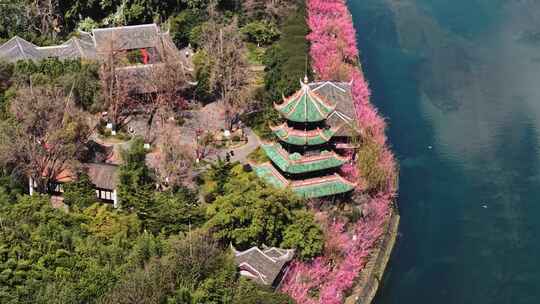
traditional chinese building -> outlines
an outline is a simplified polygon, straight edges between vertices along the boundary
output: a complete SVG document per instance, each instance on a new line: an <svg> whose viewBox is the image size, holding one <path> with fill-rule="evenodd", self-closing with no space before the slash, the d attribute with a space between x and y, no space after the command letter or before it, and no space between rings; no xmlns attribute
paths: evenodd
<svg viewBox="0 0 540 304"><path fill-rule="evenodd" d="M301 89L289 98L284 98L282 104L276 104L275 108L285 120L281 125L271 127L279 142L265 143L261 147L271 161L265 164L253 166L257 175L276 187L283 188L289 187L300 196L307 198L316 198L346 193L352 191L356 185L342 177L339 173L341 166L351 160L344 155L352 155L345 150L353 148L350 138L356 134L356 123L350 83L321 82L308 84L306 79L301 84Z"/></svg>
<svg viewBox="0 0 540 304"><path fill-rule="evenodd" d="M99 163L86 163L81 166L88 175L89 179L93 186L96 193L96 201L112 204L114 208L118 207L117 187L118 183L118 166L113 164ZM52 185L50 194L52 199L56 201L63 201L64 185L76 180L76 175L70 170L65 169L61 171L56 177ZM36 183L31 177L29 180L29 194L31 195L38 192Z"/></svg>
<svg viewBox="0 0 540 304"><path fill-rule="evenodd" d="M131 84L138 93L147 93L152 92L156 89L147 83L153 80L151 75L161 68L173 69L190 77L195 70L192 62L193 50L189 47L179 50L174 43L168 31L163 31L155 24L138 25L95 29L90 32L79 31L76 35L60 45L41 47L33 44L17 36L12 38L0 46L0 60L11 62L16 62L20 60L28 60L37 61L49 58L55 58L60 60L77 59L105 62L114 54L128 54L134 51L139 57L139 63L116 67L116 77L137 79ZM189 82L190 86L196 83ZM164 62L168 62L167 66Z"/></svg>
<svg viewBox="0 0 540 304"><path fill-rule="evenodd" d="M80 31L73 37L62 44L58 45L42 47L33 44L17 36L12 38L0 46L0 59L15 63L20 60L40 60L48 58L57 58L61 60L67 59L106 60L108 55L112 52L116 53L137 50L141 51L141 61L145 64L154 64L163 60L159 56L170 56L183 64L185 69L192 70L191 56L194 54L190 47L181 50L177 49L168 31L164 32L155 24L137 25L95 29L90 32Z"/></svg>
<svg viewBox="0 0 540 304"><path fill-rule="evenodd" d="M273 247L268 247L263 245L262 250L257 247L253 247L247 250L240 252L231 246L234 254L235 261L240 271L240 275L244 276L260 284L274 287L278 287L285 276L287 272L290 261L293 259L295 251L292 249L284 249Z"/></svg>

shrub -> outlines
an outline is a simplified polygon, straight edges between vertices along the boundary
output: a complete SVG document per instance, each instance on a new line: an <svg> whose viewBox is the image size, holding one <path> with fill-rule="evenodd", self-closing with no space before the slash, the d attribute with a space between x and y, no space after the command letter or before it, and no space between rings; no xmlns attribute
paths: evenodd
<svg viewBox="0 0 540 304"><path fill-rule="evenodd" d="M253 162L259 164L266 162L270 160L267 156L263 149L260 147L257 148L257 149L252 152L248 155L248 159Z"/></svg>
<svg viewBox="0 0 540 304"><path fill-rule="evenodd" d="M101 84L99 80L98 69L98 65L92 63L90 64L85 64L81 65L80 70L76 72L70 73L60 77L59 82L63 85L66 95L71 95L77 105L86 110L90 110L95 107L99 99L101 88Z"/></svg>
<svg viewBox="0 0 540 304"><path fill-rule="evenodd" d="M306 260L318 256L323 251L324 239L322 230L316 222L312 213L304 210L299 210L294 213L292 224L287 227L284 232L284 237L281 246L285 248L297 248L297 256L301 259Z"/></svg>
<svg viewBox="0 0 540 304"><path fill-rule="evenodd" d="M241 29L241 33L245 35L247 41L255 43L259 45L265 45L269 44L278 39L280 34L275 25L271 23L267 22L254 21L247 24Z"/></svg>
<svg viewBox="0 0 540 304"><path fill-rule="evenodd" d="M367 190L379 190L383 189L386 183L388 178L388 174L382 169L380 165L381 154L383 148L375 142L368 140L363 143L359 149L357 155L357 163L360 176L366 181L367 186Z"/></svg>
<svg viewBox="0 0 540 304"><path fill-rule="evenodd" d="M80 173L75 182L68 183L64 185L64 203L69 206L81 208L86 208L90 206L97 201L96 194L93 186L88 175L85 173Z"/></svg>
<svg viewBox="0 0 540 304"><path fill-rule="evenodd" d="M190 9L186 9L176 15L172 16L169 20L170 30L171 36L175 44L180 47L184 47L193 42L192 40L191 33L203 20L198 11Z"/></svg>

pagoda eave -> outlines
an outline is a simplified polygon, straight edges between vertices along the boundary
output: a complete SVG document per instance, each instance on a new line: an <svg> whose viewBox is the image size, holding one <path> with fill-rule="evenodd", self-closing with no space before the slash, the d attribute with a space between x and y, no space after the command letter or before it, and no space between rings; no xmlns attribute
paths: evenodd
<svg viewBox="0 0 540 304"><path fill-rule="evenodd" d="M357 185L348 181L338 174L331 175L299 181L289 181L278 171L273 167L271 163L266 163L264 164L254 166L255 171L258 176L270 184L281 189L289 187L291 188L293 192L305 198L317 198L347 193L353 190Z"/></svg>
<svg viewBox="0 0 540 304"><path fill-rule="evenodd" d="M319 129L307 131L296 130L288 127L286 123L274 127L270 127L274 134L282 141L289 144L302 146L305 145L312 146L324 144L331 140L331 139L339 130L339 128L323 129Z"/></svg>
<svg viewBox="0 0 540 304"><path fill-rule="evenodd" d="M340 156L334 152L324 151L320 155L312 156L301 156L293 154L291 155L278 144L263 144L262 147L266 154L272 161L277 166L284 172L292 174L298 174L330 169L340 167L348 161L348 158Z"/></svg>

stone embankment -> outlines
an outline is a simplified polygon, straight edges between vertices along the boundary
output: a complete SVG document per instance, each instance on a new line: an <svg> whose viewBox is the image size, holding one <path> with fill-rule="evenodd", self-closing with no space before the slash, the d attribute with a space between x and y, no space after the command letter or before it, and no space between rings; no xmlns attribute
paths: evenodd
<svg viewBox="0 0 540 304"><path fill-rule="evenodd" d="M379 244L374 248L370 257L367 263L357 279L351 293L346 299L344 303L347 304L370 304L375 297L379 288L392 252L398 235L398 230L400 218L398 212L394 210L388 220L385 224L384 231Z"/></svg>

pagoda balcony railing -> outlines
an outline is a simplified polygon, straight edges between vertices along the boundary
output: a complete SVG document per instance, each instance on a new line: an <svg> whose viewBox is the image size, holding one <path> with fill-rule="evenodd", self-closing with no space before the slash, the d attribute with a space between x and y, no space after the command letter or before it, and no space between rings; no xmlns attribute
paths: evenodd
<svg viewBox="0 0 540 304"><path fill-rule="evenodd" d="M286 123L276 126L271 126L270 128L279 139L290 144L297 145L316 145L325 143L331 140L332 137L339 131L342 126L324 129L319 128L312 130L301 130L295 129L288 127Z"/></svg>
<svg viewBox="0 0 540 304"><path fill-rule="evenodd" d="M266 154L272 161L272 162L284 172L292 174L299 174L337 168L346 163L349 159L348 157L344 157L339 155L333 151L325 151L321 152L317 155L309 156L303 156L298 153L289 154L280 144L263 144L262 147Z"/></svg>

